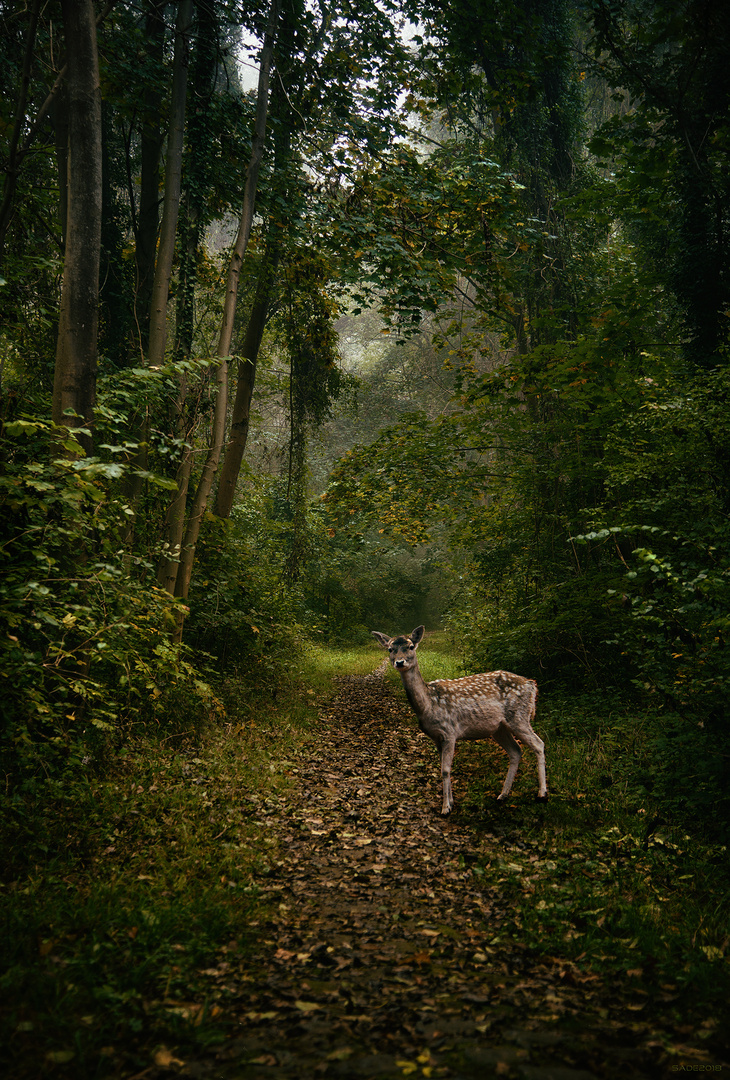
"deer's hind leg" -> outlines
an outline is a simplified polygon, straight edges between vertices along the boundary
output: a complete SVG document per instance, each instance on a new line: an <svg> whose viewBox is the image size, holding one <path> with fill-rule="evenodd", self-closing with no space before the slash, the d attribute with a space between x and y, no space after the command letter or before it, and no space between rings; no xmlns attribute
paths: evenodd
<svg viewBox="0 0 730 1080"><path fill-rule="evenodd" d="M538 797L539 801L547 801L548 797L546 774L544 743L542 739L531 729L519 733L519 737L524 745L528 746L534 753L537 761L538 779L539 784Z"/></svg>
<svg viewBox="0 0 730 1080"><path fill-rule="evenodd" d="M511 790L522 756L520 747L503 721L494 733L492 737L507 753L509 761L509 768L498 800L504 800Z"/></svg>

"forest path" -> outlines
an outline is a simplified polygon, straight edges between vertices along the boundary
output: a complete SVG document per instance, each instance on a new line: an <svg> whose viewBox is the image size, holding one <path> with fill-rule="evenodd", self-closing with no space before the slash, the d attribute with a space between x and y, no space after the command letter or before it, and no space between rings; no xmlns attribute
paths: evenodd
<svg viewBox="0 0 730 1080"><path fill-rule="evenodd" d="M384 665L369 675L341 677L339 692L321 711L322 737L291 770L294 783L283 796L252 804L252 815L276 842L272 871L259 882L268 910L253 927L259 943L242 957L232 945L228 960L210 974L241 1029L213 1057L185 1064L181 1076L230 1080L234 1078L399 1077L511 1077L526 1080L585 1080L608 1077L669 1077L683 1058L668 1055L664 1047L683 1041L680 1035L637 1015L646 1001L632 1003L625 987L607 985L601 976L568 961L526 949L514 935L515 904L506 900L495 876L474 874L471 867L489 851L508 861L511 852L525 860L525 846L498 807L484 812L483 830L456 815L440 818L437 758L432 744L417 732L411 712L384 684ZM540 852L528 855L539 866Z"/></svg>

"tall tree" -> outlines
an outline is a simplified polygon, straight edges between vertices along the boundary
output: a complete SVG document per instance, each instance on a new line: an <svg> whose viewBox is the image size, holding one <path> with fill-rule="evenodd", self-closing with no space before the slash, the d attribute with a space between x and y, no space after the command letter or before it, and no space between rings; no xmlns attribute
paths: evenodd
<svg viewBox="0 0 730 1080"><path fill-rule="evenodd" d="M17 180L17 176L22 160L20 149L21 138L25 124L30 91L31 75L36 44L36 35L41 5L40 0L35 0L30 10L24 50L21 77L16 106L8 148L2 196L0 203L0 266L2 266L6 234L10 219Z"/></svg>
<svg viewBox="0 0 730 1080"><path fill-rule="evenodd" d="M162 218L151 300L148 358L149 364L158 365L164 361L167 334L167 308L175 248L182 181L183 144L189 63L189 39L193 10L193 0L180 0L176 22L171 106L167 143L164 195Z"/></svg>
<svg viewBox="0 0 730 1080"><path fill-rule="evenodd" d="M68 424L67 410L81 418L81 424L92 424L96 388L99 278L102 208L102 145L101 100L95 14L92 0L63 0L62 7L65 42L67 51L68 135L68 191L67 224L52 413L55 423ZM71 420L71 426L77 426L80 420Z"/></svg>
<svg viewBox="0 0 730 1080"><path fill-rule="evenodd" d="M139 209L132 219L135 242L135 260L136 278L134 298L134 309L138 335L135 362L148 355L149 329L158 235L161 175L160 170L160 157L163 145L162 114L163 84L159 74L163 69L165 31L164 0L147 0L143 43L145 62L152 77L147 80L147 87L141 107ZM134 206L134 192L130 197L130 204Z"/></svg>
<svg viewBox="0 0 730 1080"><path fill-rule="evenodd" d="M168 556L159 576L168 589L174 584L174 595L187 599L195 556L195 550L204 516L212 490L224 443L228 403L228 370L242 262L246 252L252 229L258 182L265 142L269 103L269 86L274 44L279 14L279 0L271 0L261 53L254 129L238 230L227 273L222 315L216 355L218 363L215 379L215 403L209 446L181 543L177 544L182 506L181 491L187 488L191 466L184 460L179 471L178 492L174 500L176 509L170 518L171 530L167 539ZM179 552L179 561L173 584L173 567ZM177 633L183 632L181 622Z"/></svg>
<svg viewBox="0 0 730 1080"><path fill-rule="evenodd" d="M627 107L604 124L591 145L604 161L612 159L622 197L624 225L661 271L684 311L689 333L685 351L691 362L705 368L715 366L730 337L727 314L730 303L730 143L727 120L730 103L730 7L721 0L691 0L683 4L635 0L620 5L594 0L586 5L594 32L589 60L596 71L618 93L628 96Z"/></svg>

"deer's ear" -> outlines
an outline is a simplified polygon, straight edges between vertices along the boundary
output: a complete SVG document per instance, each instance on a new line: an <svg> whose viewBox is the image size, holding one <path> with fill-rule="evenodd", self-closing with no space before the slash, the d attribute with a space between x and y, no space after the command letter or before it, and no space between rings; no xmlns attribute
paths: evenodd
<svg viewBox="0 0 730 1080"><path fill-rule="evenodd" d="M372 634L383 648L388 649L389 644L390 640L386 635L376 631L371 631Z"/></svg>
<svg viewBox="0 0 730 1080"><path fill-rule="evenodd" d="M414 646L417 647L423 637L425 633L425 627L422 625L420 625L411 633L410 638Z"/></svg>

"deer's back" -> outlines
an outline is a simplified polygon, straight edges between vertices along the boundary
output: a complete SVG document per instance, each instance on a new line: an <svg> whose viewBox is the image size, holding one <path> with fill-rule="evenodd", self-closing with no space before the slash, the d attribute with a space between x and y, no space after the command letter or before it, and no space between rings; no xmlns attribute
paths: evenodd
<svg viewBox="0 0 730 1080"><path fill-rule="evenodd" d="M492 736L502 722L519 727L529 724L534 714L538 688L534 681L506 671L499 670L451 680L437 680L428 684L431 707L421 723L425 731L431 726L439 731L455 729L456 739L478 739Z"/></svg>

